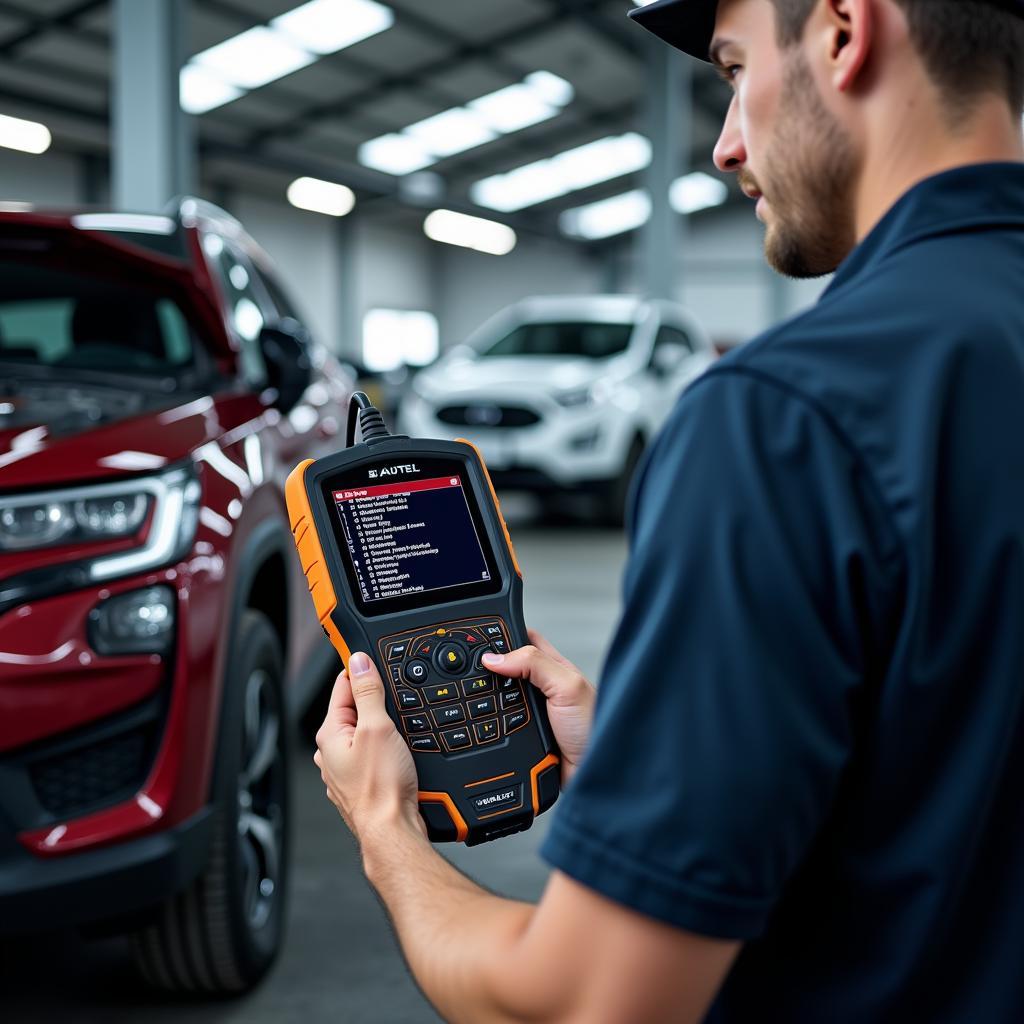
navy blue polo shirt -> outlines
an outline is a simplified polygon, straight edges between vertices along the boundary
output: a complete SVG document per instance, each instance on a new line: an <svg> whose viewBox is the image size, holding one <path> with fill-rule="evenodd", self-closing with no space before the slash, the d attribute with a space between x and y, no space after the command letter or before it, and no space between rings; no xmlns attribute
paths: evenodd
<svg viewBox="0 0 1024 1024"><path fill-rule="evenodd" d="M647 457L636 493L622 615L602 677L591 749L556 812L543 852L553 866L623 905L692 932L746 942L708 1019L718 1022L1021 1022L1024 1010L1024 165L1005 163L964 167L930 178L904 195L842 266L817 305L720 361L683 396Z"/></svg>

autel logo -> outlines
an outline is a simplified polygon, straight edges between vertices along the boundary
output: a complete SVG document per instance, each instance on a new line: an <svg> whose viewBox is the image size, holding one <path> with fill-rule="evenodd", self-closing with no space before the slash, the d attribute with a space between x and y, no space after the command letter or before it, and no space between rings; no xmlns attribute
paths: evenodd
<svg viewBox="0 0 1024 1024"><path fill-rule="evenodd" d="M382 476L380 477L398 475L402 473L419 473L418 467L414 464L408 464L404 465L399 465L381 468L378 472L370 469L370 477Z"/></svg>

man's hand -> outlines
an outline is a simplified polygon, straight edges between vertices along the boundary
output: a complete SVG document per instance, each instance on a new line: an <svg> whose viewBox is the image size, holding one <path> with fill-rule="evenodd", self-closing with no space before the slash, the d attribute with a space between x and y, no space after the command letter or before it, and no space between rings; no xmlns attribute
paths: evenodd
<svg viewBox="0 0 1024 1024"><path fill-rule="evenodd" d="M425 837L425 829L418 811L416 771L410 751L386 712L383 683L371 660L361 652L351 654L347 669L337 677L326 718L316 737L318 749L313 758L327 787L327 795L363 847L368 834L409 825Z"/></svg>
<svg viewBox="0 0 1024 1024"><path fill-rule="evenodd" d="M562 754L562 786L566 785L577 767L588 746L597 692L576 666L563 657L540 633L529 629L528 634L532 644L505 655L484 654L483 665L500 675L528 680L542 692L546 699L550 723Z"/></svg>

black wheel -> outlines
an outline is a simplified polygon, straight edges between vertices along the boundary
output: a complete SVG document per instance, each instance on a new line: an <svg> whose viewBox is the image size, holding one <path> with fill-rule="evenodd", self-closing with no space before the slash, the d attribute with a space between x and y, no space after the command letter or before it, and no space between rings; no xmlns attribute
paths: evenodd
<svg viewBox="0 0 1024 1024"><path fill-rule="evenodd" d="M263 977L275 958L282 942L288 870L288 734L283 692L283 661L279 641L268 619L260 612L245 610L233 648L235 664L228 671L214 777L214 834L209 861L201 877L162 907L151 925L131 936L136 961L147 982L163 990L212 994L244 993Z"/></svg>
<svg viewBox="0 0 1024 1024"><path fill-rule="evenodd" d="M641 437L637 436L633 440L628 451L623 467L618 477L611 481L602 496L600 514L601 521L607 525L620 528L624 525L631 483L644 451L644 444Z"/></svg>

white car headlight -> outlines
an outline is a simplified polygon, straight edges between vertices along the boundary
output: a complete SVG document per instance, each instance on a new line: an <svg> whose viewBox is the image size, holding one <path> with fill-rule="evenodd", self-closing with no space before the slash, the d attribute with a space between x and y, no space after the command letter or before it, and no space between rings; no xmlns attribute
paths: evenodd
<svg viewBox="0 0 1024 1024"><path fill-rule="evenodd" d="M564 408L579 408L595 403L595 397L593 387L588 386L581 388L577 388L557 393L553 396L556 402Z"/></svg>
<svg viewBox="0 0 1024 1024"><path fill-rule="evenodd" d="M103 580L156 567L184 553L194 536L197 521L200 487L193 467L177 467L162 474L45 493L0 498L0 551L27 551L64 544L114 540L134 536L149 519L149 528L137 547L86 561L91 580Z"/></svg>

